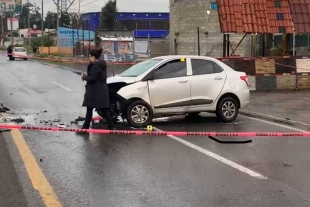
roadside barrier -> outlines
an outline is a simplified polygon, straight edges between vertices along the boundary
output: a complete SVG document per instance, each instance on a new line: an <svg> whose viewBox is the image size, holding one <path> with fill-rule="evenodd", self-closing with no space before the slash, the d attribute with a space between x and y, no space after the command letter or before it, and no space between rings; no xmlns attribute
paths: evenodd
<svg viewBox="0 0 310 207"><path fill-rule="evenodd" d="M83 129L73 128L51 127L29 126L20 125L4 124L0 124L0 129L21 129L28 130L51 131L74 132L79 132L99 134L108 134L139 135L143 135L172 136L210 136L233 137L310 137L310 132L291 133L283 132L196 132L174 131L153 131L153 126L148 126L146 131L142 130L115 130L93 129Z"/></svg>

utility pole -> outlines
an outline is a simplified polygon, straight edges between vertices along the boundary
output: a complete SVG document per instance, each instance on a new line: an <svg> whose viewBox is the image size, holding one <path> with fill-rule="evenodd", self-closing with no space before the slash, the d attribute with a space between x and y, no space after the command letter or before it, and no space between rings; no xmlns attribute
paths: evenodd
<svg viewBox="0 0 310 207"><path fill-rule="evenodd" d="M5 37L4 32L4 12L1 16L1 21L2 19L1 23L2 31L1 35L2 33L2 46L4 46L4 41Z"/></svg>
<svg viewBox="0 0 310 207"><path fill-rule="evenodd" d="M77 23L77 42L79 42L79 36L80 22L80 8L81 0L79 0L78 8Z"/></svg>
<svg viewBox="0 0 310 207"><path fill-rule="evenodd" d="M44 47L43 34L44 36L44 19L43 10L44 12L43 7L43 0L41 2L42 11L40 12L42 12L41 17L42 15L41 20L41 29L42 33L41 36L42 34L41 39L41 46Z"/></svg>
<svg viewBox="0 0 310 207"><path fill-rule="evenodd" d="M29 0L27 0L28 10L28 36L27 34L28 38L28 43L30 47L31 44L31 40L30 25L30 9Z"/></svg>
<svg viewBox="0 0 310 207"><path fill-rule="evenodd" d="M11 19L10 17L11 32L10 30L11 38L11 46L13 47L14 46L13 31L13 24L12 20L13 16L13 10L11 10L11 16L10 14Z"/></svg>
<svg viewBox="0 0 310 207"><path fill-rule="evenodd" d="M59 20L60 10L59 6L60 2L59 4L60 0L57 0L57 5L56 3L57 9L57 23L56 27L57 37L57 47L59 47L58 37L59 25Z"/></svg>
<svg viewBox="0 0 310 207"><path fill-rule="evenodd" d="M59 18L60 14L67 12L68 10L72 5L75 1L75 0L61 0L61 9L60 6L60 0L53 0L53 1L55 4L57 8L57 23L56 27L57 31L57 46L59 46L58 37L59 24L60 20ZM68 7L67 5L67 1L70 3Z"/></svg>

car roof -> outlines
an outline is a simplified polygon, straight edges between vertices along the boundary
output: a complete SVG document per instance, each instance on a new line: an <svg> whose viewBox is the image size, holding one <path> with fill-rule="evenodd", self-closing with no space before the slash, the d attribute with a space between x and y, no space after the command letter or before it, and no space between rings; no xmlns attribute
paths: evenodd
<svg viewBox="0 0 310 207"><path fill-rule="evenodd" d="M182 58L190 58L201 59L216 60L216 58L214 58L206 56L190 55L168 55L164 56L159 56L151 59L166 59L164 60L172 59L177 58L175 59Z"/></svg>
<svg viewBox="0 0 310 207"><path fill-rule="evenodd" d="M227 72L236 72L235 70L221 61L215 58L206 56L190 55L167 55L165 56L160 56L152 58L153 59L160 59L167 60L174 59L185 58L189 58L205 60L210 60L215 62L221 65L223 69Z"/></svg>

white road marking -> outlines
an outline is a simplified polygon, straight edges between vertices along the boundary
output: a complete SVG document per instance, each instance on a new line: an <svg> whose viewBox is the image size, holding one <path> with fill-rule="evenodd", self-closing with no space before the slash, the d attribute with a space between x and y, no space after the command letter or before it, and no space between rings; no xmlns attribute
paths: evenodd
<svg viewBox="0 0 310 207"><path fill-rule="evenodd" d="M302 132L307 132L307 131L297 128L293 127L278 123L276 123L269 121L263 120L258 118L250 117L242 115L240 115L240 116L250 119L261 122L272 125L288 129L295 131Z"/></svg>
<svg viewBox="0 0 310 207"><path fill-rule="evenodd" d="M51 82L54 84L68 91L72 91L72 90L66 87L59 84L55 82Z"/></svg>
<svg viewBox="0 0 310 207"><path fill-rule="evenodd" d="M167 135L168 137L189 147L200 152L217 160L244 173L256 178L261 179L268 179L268 178L256 172L242 166L238 164L219 155L207 150L200 147L184 140L178 137L171 135ZM158 131L163 131L155 127L153 128Z"/></svg>
<svg viewBox="0 0 310 207"><path fill-rule="evenodd" d="M287 120L283 118L278 117L266 114L255 112L251 112L245 111L246 113L250 113L262 116L268 117L274 119L276 119L282 121L289 121L289 122L298 124L303 125L309 127L310 125L305 123L300 122L292 120L288 119L290 120ZM248 117L245 115L240 115L243 116Z"/></svg>

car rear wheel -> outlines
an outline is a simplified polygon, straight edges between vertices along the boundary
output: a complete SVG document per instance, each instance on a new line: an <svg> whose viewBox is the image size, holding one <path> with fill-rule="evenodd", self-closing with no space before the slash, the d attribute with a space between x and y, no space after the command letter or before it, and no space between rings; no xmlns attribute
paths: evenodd
<svg viewBox="0 0 310 207"><path fill-rule="evenodd" d="M218 105L216 113L217 116L222 122L227 123L233 122L237 117L239 112L239 108L237 102L234 98L230 97L226 97L222 99Z"/></svg>
<svg viewBox="0 0 310 207"><path fill-rule="evenodd" d="M135 101L130 104L129 105L126 110L126 118L129 125L133 127L145 127L151 123L153 118L153 112L151 107L145 102L141 100L136 100L138 101Z"/></svg>

